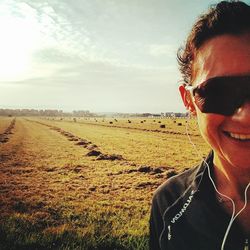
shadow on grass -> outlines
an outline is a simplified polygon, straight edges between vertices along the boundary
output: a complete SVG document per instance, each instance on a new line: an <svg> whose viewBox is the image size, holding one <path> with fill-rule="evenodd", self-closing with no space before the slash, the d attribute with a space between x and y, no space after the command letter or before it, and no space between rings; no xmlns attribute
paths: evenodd
<svg viewBox="0 0 250 250"><path fill-rule="evenodd" d="M51 249L70 250L112 250L128 250L137 249L144 250L148 249L148 236L142 236L124 235L120 237L115 237L107 233L102 236L100 232L81 234L75 228L65 228L60 232L54 233L41 231L41 227L35 226L22 219L17 219L9 218L0 224L0 250L47 250Z"/></svg>

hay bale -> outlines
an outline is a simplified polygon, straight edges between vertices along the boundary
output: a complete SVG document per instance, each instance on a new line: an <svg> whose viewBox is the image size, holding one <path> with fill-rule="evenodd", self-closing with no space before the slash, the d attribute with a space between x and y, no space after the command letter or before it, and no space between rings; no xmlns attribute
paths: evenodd
<svg viewBox="0 0 250 250"><path fill-rule="evenodd" d="M167 171L166 172L166 177L169 178L178 174L176 171L177 170L172 169Z"/></svg>
<svg viewBox="0 0 250 250"><path fill-rule="evenodd" d="M96 186L92 186L90 187L89 188L90 191L95 191L96 190Z"/></svg>
<svg viewBox="0 0 250 250"><path fill-rule="evenodd" d="M153 169L153 173L156 174L163 173L164 172L162 168L158 167Z"/></svg>
<svg viewBox="0 0 250 250"><path fill-rule="evenodd" d="M130 173L137 172L137 170L135 169L130 169L124 172L126 173Z"/></svg>
<svg viewBox="0 0 250 250"><path fill-rule="evenodd" d="M161 128L165 128L166 127L165 124L161 124L160 127Z"/></svg>
<svg viewBox="0 0 250 250"><path fill-rule="evenodd" d="M8 142L9 138L7 137L0 137L0 143L4 143Z"/></svg>
<svg viewBox="0 0 250 250"><path fill-rule="evenodd" d="M78 138L74 137L67 139L70 141L78 141Z"/></svg>
<svg viewBox="0 0 250 250"><path fill-rule="evenodd" d="M110 161L119 160L123 160L123 157L121 155L113 154L109 155L101 154L95 159L98 160L112 160Z"/></svg>
<svg viewBox="0 0 250 250"><path fill-rule="evenodd" d="M148 173L151 172L152 168L149 166L147 166L143 165L145 166L141 166L138 168L138 172Z"/></svg>
<svg viewBox="0 0 250 250"><path fill-rule="evenodd" d="M74 144L77 145L86 145L90 143L86 142L88 141L82 140Z"/></svg>
<svg viewBox="0 0 250 250"><path fill-rule="evenodd" d="M86 147L88 150L93 150L97 148L97 146L93 144L91 144Z"/></svg>
<svg viewBox="0 0 250 250"><path fill-rule="evenodd" d="M74 135L68 132L63 132L62 134L67 137L71 138L76 137Z"/></svg>
<svg viewBox="0 0 250 250"><path fill-rule="evenodd" d="M98 156L102 154L100 151L94 150L92 150L85 155L87 156Z"/></svg>
<svg viewBox="0 0 250 250"><path fill-rule="evenodd" d="M76 173L77 173L81 172L82 168L82 167L78 165L79 166L77 166L72 170Z"/></svg>

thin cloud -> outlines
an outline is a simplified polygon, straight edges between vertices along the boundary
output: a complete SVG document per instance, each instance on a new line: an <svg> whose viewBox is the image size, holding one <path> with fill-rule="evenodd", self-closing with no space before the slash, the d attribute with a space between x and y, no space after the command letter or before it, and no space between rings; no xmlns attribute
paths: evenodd
<svg viewBox="0 0 250 250"><path fill-rule="evenodd" d="M177 48L185 36L186 28L194 17L194 8L205 9L199 5L198 0L187 5L180 1L160 0L156 2L152 0L105 1L99 0L76 0L72 1L64 0L26 0L22 1L4 0L0 4L0 18L5 27L0 42L1 56L5 55L5 60L1 57L0 62L4 65L0 69L4 70L4 77L0 78L1 89L0 98L2 104L9 105L16 102L21 106L45 106L49 104L56 107L58 102L65 107L87 107L91 110L114 111L164 111L168 105L178 105L174 99L177 80L179 76L175 55ZM6 20L10 20L16 25L6 25ZM183 15L188 21L183 23ZM17 75L19 69L23 73ZM20 66L26 65L25 70Z"/></svg>
<svg viewBox="0 0 250 250"><path fill-rule="evenodd" d="M148 51L151 56L156 56L154 57L163 56L174 57L176 54L177 49L175 45L169 44L153 44L148 46Z"/></svg>

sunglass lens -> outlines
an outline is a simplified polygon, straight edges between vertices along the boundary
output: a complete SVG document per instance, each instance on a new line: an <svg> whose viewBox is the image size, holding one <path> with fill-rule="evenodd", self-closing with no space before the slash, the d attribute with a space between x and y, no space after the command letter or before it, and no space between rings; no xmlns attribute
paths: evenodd
<svg viewBox="0 0 250 250"><path fill-rule="evenodd" d="M244 101L246 93L243 86L234 81L236 79L231 79L226 78L214 78L207 81L201 84L194 90L194 94L195 102L199 109L204 113L214 113L224 115L231 115L235 112L236 108L240 107Z"/></svg>

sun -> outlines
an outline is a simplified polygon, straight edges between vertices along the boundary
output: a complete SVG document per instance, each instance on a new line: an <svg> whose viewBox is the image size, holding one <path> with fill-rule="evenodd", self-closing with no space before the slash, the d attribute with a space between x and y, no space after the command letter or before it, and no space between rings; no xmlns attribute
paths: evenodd
<svg viewBox="0 0 250 250"><path fill-rule="evenodd" d="M1 36L0 43L0 82L7 81L17 81L25 78L25 76L31 69L31 62L32 54L36 46L37 38L37 32L32 24L25 19L8 16L0 17L0 32Z"/></svg>

